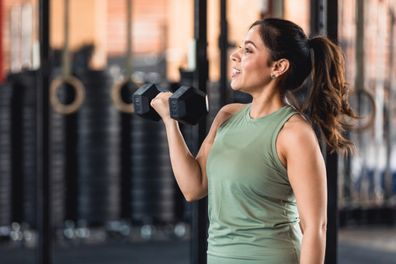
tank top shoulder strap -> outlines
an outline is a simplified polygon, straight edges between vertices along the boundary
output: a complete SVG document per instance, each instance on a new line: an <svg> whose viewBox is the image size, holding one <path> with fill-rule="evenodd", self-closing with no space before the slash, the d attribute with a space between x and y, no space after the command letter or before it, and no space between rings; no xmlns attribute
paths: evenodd
<svg viewBox="0 0 396 264"><path fill-rule="evenodd" d="M300 113L293 106L289 105L286 106L284 110L279 117L278 121L272 132L271 144L271 148L272 154L274 157L278 167L283 171L286 173L286 169L279 159L279 156L276 147L276 142L279 134L281 130L287 121L294 115Z"/></svg>
<svg viewBox="0 0 396 264"><path fill-rule="evenodd" d="M243 107L234 113L219 126L219 129L221 129L228 125L228 124L234 122L232 121L236 120L240 118L243 118L246 114L249 108L249 104L245 104Z"/></svg>

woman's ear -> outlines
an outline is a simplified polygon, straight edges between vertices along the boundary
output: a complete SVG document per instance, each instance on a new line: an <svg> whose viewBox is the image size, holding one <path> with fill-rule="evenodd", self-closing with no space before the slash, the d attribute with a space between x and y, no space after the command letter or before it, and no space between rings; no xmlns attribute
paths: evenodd
<svg viewBox="0 0 396 264"><path fill-rule="evenodd" d="M289 60L285 59L280 59L274 62L273 61L272 72L276 77L278 77L282 75L289 69L290 65Z"/></svg>

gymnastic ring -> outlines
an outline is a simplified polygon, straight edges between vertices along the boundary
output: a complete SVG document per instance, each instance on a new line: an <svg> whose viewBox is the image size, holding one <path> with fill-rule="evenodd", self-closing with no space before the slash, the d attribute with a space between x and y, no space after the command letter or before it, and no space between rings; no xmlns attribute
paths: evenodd
<svg viewBox="0 0 396 264"><path fill-rule="evenodd" d="M114 84L111 90L111 95L112 101L115 107L120 111L124 113L133 113L134 111L134 107L132 102L130 103L126 103L121 97L121 88L125 85L131 82L135 84L131 79L127 79L121 81Z"/></svg>
<svg viewBox="0 0 396 264"><path fill-rule="evenodd" d="M368 122L360 126L353 126L352 129L354 131L361 132L370 128L374 125L376 114L376 105L374 97L365 89L359 89L357 90L356 90L351 94L357 96L359 92L360 93L368 98L369 104L372 106L372 110L369 115ZM360 118L362 117L358 117L358 119Z"/></svg>
<svg viewBox="0 0 396 264"><path fill-rule="evenodd" d="M72 76L67 77L59 76L52 81L50 85L50 102L53 109L57 112L63 114L70 114L76 112L81 106L85 98L85 90L84 86L81 81L76 78ZM61 102L60 101L57 95L58 91L62 84L67 84L73 87L75 91L76 97L75 95L75 100L71 103L66 105Z"/></svg>

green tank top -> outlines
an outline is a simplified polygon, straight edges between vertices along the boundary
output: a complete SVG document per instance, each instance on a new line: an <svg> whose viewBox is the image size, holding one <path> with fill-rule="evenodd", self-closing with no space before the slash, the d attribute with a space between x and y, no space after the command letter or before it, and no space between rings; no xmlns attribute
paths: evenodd
<svg viewBox="0 0 396 264"><path fill-rule="evenodd" d="M244 259L248 263L290 264L299 262L300 248L302 236L299 224L299 217L295 197L288 179L287 172L277 155L276 146L276 139L280 130L288 119L298 112L292 107L287 105L276 111L261 118L253 119L249 116L251 104L248 105L228 119L218 128L213 145L209 154L206 167L208 179L208 215L210 224L208 234L208 264L210 263L210 259L221 258L227 259L224 263L242 263Z"/></svg>

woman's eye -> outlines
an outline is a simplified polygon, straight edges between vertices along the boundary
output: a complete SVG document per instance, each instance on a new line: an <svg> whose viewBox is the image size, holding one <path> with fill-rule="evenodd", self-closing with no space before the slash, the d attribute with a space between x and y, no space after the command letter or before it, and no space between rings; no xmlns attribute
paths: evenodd
<svg viewBox="0 0 396 264"><path fill-rule="evenodd" d="M244 53L251 53L251 50L247 48L245 48L244 51Z"/></svg>

